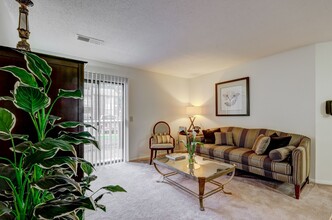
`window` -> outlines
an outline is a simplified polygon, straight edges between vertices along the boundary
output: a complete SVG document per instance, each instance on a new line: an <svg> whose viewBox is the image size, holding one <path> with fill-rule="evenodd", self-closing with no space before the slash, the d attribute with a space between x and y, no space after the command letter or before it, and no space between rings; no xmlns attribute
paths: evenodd
<svg viewBox="0 0 332 220"><path fill-rule="evenodd" d="M95 136L100 146L100 150L91 145L87 145L84 150L84 158L95 165L103 165L113 163L122 162L126 160L127 142L127 136L128 130L126 126L127 113L127 79L122 77L87 72L85 73L84 94L84 122L92 125L97 129L87 128L88 131Z"/></svg>

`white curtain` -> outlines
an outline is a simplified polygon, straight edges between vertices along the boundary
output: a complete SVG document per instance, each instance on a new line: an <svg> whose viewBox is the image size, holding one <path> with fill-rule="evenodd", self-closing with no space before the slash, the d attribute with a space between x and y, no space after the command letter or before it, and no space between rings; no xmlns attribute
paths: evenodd
<svg viewBox="0 0 332 220"><path fill-rule="evenodd" d="M97 166L113 163L122 162L126 160L127 150L128 131L127 120L128 114L127 101L128 79L123 77L107 75L98 73L85 72L84 95L84 122L93 125L97 130L90 128L86 128L90 133L95 136L100 146L100 151L91 145L86 145L84 152L84 158Z"/></svg>

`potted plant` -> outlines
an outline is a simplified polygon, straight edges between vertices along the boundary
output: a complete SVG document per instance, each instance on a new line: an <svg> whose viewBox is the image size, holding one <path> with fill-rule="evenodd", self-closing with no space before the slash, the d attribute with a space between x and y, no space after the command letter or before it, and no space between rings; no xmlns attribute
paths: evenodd
<svg viewBox="0 0 332 220"><path fill-rule="evenodd" d="M18 108L28 113L38 137L38 142L32 142L26 134L16 134L12 132L16 124L16 117L11 111L5 108L0 108L0 140L11 142L11 149L13 153L13 161L6 158L0 157L0 219L15 219L19 220L44 219L83 219L84 209L95 210L99 208L106 211L106 207L98 203L105 193L120 192L126 192L122 187L110 185L103 187L96 192L105 191L94 199L95 193L90 196L85 195L90 189L90 183L98 177L92 175L94 165L83 159L76 156L75 146L82 144L92 144L99 149L98 143L88 131L74 132L70 131L80 126L92 127L88 124L72 121L60 121L61 117L52 115L52 110L56 102L61 99L83 99L81 90L66 90L60 89L56 98L52 101L48 95L52 84L51 77L52 69L45 60L30 52L22 52L26 61L28 70L14 66L1 67L0 70L8 72L18 79L13 89L11 97L0 97L0 101L10 101ZM81 180L74 180L79 168L86 174ZM49 132L56 128L61 131L55 136L49 137Z"/></svg>

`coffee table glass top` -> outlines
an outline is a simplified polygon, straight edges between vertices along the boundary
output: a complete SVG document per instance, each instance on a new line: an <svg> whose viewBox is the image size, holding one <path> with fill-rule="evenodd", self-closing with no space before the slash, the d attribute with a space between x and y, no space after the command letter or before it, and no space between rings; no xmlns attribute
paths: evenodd
<svg viewBox="0 0 332 220"><path fill-rule="evenodd" d="M157 158L153 160L154 163L163 167L167 168L176 172L181 172L181 173L186 175L186 176L194 178L194 179L203 178L209 179L210 178L215 178L222 175L232 172L235 170L235 166L230 164L224 163L220 161L210 159L199 156L195 157L196 162L195 167L194 169L190 169L188 163L188 154L183 154L187 156L186 157L185 159L175 161L168 158L166 156L161 158Z"/></svg>

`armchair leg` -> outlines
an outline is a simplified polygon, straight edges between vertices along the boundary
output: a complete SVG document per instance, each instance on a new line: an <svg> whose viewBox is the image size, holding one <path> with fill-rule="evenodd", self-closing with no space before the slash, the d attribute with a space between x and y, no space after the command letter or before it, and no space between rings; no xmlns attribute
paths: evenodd
<svg viewBox="0 0 332 220"><path fill-rule="evenodd" d="M150 166L152 164L153 150L151 148L150 159Z"/></svg>
<svg viewBox="0 0 332 220"><path fill-rule="evenodd" d="M171 151L171 153L174 153L174 148L172 148Z"/></svg>
<svg viewBox="0 0 332 220"><path fill-rule="evenodd" d="M157 150L155 150L154 158L158 157L157 156Z"/></svg>

